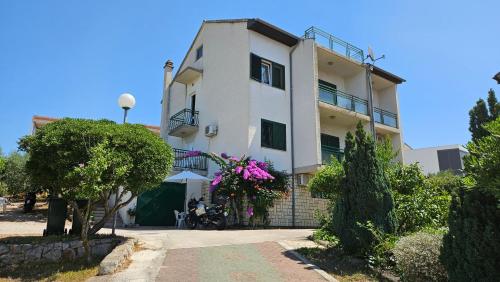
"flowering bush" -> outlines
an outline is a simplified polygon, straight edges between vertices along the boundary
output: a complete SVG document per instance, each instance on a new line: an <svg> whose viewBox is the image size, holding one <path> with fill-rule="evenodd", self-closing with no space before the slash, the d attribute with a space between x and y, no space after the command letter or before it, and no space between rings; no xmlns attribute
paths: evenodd
<svg viewBox="0 0 500 282"><path fill-rule="evenodd" d="M239 158L223 153L219 156L213 153L208 154L198 151L191 151L185 154L191 156L196 156L203 155L212 160L220 166L220 170L216 172L210 186L210 192L214 192L218 195L229 197L234 215L236 224L240 224L243 216L244 205L246 202L246 214L254 224L257 218L261 220L263 224L268 224L268 208L273 206L274 200L282 197L288 191L289 183L288 175L284 172L275 170L273 166L270 162L264 162L255 160L245 156Z"/></svg>

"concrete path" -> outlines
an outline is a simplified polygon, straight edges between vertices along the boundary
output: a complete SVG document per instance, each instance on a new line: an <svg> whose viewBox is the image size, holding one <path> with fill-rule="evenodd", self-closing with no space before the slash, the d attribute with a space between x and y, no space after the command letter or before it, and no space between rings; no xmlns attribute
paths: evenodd
<svg viewBox="0 0 500 282"><path fill-rule="evenodd" d="M276 242L262 242L264 243L245 244L198 248L176 249L168 251L166 258L159 272L156 281L184 281L188 282L209 281L219 282L240 281L323 281L326 280L309 266L305 264L289 251L286 250Z"/></svg>
<svg viewBox="0 0 500 282"><path fill-rule="evenodd" d="M309 229L278 229L256 230L228 230L224 231L208 230L187 230L144 228L138 229L123 229L117 230L117 234L124 236L137 238L144 243L141 251L134 253L131 259L131 264L125 269L113 275L94 278L90 281L232 281L268 281L267 276L278 279L272 281L294 281L291 276L292 272L300 271L297 275L305 275L309 278L301 281L324 281L317 273L296 259L290 253L275 242L279 241L292 242L311 242L305 239L313 231ZM255 274L251 271L259 272L266 270L265 275ZM219 269L218 264L225 265L225 269ZM102 233L107 233L110 229L103 229ZM285 268L285 272L277 270ZM238 262L237 258L242 258Z"/></svg>

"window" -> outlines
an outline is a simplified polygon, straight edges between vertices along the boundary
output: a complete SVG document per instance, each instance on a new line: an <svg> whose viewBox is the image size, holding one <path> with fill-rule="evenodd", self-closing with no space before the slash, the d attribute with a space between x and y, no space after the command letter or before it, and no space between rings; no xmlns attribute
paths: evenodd
<svg viewBox="0 0 500 282"><path fill-rule="evenodd" d="M251 78L262 83L264 83L280 89L285 89L285 67L282 65L262 58L252 53L251 52L250 61L250 74Z"/></svg>
<svg viewBox="0 0 500 282"><path fill-rule="evenodd" d="M286 151L286 125L284 124L266 120L262 119L261 122L261 146L263 147Z"/></svg>
<svg viewBox="0 0 500 282"><path fill-rule="evenodd" d="M269 85L271 80L270 76L271 76L270 70L271 68L271 64L267 62L263 61L261 64L261 82Z"/></svg>
<svg viewBox="0 0 500 282"><path fill-rule="evenodd" d="M200 59L203 55L203 45L201 45L196 51L196 60Z"/></svg>

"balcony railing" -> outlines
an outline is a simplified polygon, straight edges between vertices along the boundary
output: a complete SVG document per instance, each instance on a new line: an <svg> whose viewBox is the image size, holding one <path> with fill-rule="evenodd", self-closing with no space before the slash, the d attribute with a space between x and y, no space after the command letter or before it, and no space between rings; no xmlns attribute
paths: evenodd
<svg viewBox="0 0 500 282"><path fill-rule="evenodd" d="M314 39L317 43L348 58L362 63L364 59L364 54L363 50L322 30L317 28L313 26L306 30L305 33L304 38Z"/></svg>
<svg viewBox="0 0 500 282"><path fill-rule="evenodd" d="M196 170L207 171L207 158L204 156L191 156L187 153L190 151L181 149L173 148L174 154L174 168L181 169L189 169Z"/></svg>
<svg viewBox="0 0 500 282"><path fill-rule="evenodd" d="M365 100L355 96L346 93L324 84L319 83L319 97L320 101L347 109L356 112L366 115L368 115L368 102Z"/></svg>
<svg viewBox="0 0 500 282"><path fill-rule="evenodd" d="M343 160L344 154L343 149L333 147L322 145L321 148L322 163L325 164L325 165L330 163L332 159L332 157L335 157L339 162Z"/></svg>
<svg viewBox="0 0 500 282"><path fill-rule="evenodd" d="M384 110L374 107L374 118L375 122L389 126L393 127L398 128L397 115L388 111Z"/></svg>
<svg viewBox="0 0 500 282"><path fill-rule="evenodd" d="M365 100L336 89L335 88L320 82L319 83L319 100L323 102L343 108L352 111L366 115L368 115L368 102ZM397 114L384 110L374 107L374 122L397 128L398 128Z"/></svg>
<svg viewBox="0 0 500 282"><path fill-rule="evenodd" d="M198 114L200 113L197 111L193 111L190 109L183 109L171 117L169 121L169 133L171 134L178 130L178 129L187 128L197 128L199 125Z"/></svg>

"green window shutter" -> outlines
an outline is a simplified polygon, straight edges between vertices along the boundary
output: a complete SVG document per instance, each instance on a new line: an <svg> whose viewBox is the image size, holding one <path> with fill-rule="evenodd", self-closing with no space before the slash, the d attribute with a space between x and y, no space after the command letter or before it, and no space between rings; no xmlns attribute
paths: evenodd
<svg viewBox="0 0 500 282"><path fill-rule="evenodd" d="M252 53L250 55L250 74L251 78L256 80L260 82L261 80L261 58L258 56Z"/></svg>
<svg viewBox="0 0 500 282"><path fill-rule="evenodd" d="M272 86L275 87L285 90L285 69L283 65L276 63L273 62L272 65Z"/></svg>
<svg viewBox="0 0 500 282"><path fill-rule="evenodd" d="M274 123L273 126L273 148L281 150L286 151L286 125L284 124L278 123Z"/></svg>
<svg viewBox="0 0 500 282"><path fill-rule="evenodd" d="M321 134L321 146L325 146L333 148L340 148L340 144L339 137L333 136L326 134Z"/></svg>
<svg viewBox="0 0 500 282"><path fill-rule="evenodd" d="M279 123L262 119L261 122L261 146L263 147L281 150L286 151L286 125Z"/></svg>

